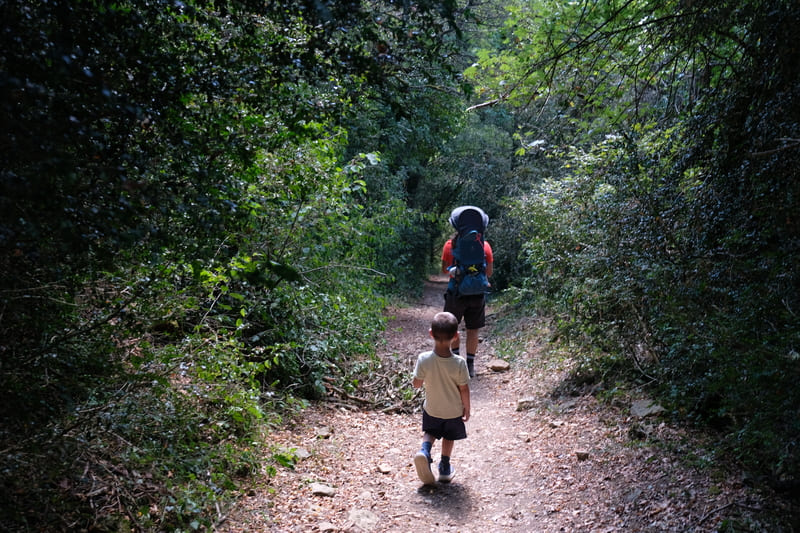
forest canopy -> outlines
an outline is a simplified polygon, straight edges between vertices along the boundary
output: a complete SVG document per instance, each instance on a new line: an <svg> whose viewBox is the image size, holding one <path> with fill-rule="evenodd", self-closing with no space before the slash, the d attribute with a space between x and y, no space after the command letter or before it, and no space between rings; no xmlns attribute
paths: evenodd
<svg viewBox="0 0 800 533"><path fill-rule="evenodd" d="M117 528L122 521L142 530L209 527L217 504L259 466L248 446L259 427L336 389L355 392L373 364L386 298L413 294L437 263L450 209L460 204L480 204L492 218L488 235L497 251L493 286L518 314L550 317L552 341L583 354L581 373L607 387L624 378L659 395L677 420L696 422L717 431L720 449L776 486L796 486L800 356L799 253L800 49L792 44L800 7L790 0L586 1L517 0L197 1L10 0L0 4L2 51L0 55L0 408L4 501L10 528ZM391 386L403 389L408 376L397 374ZM92 478L113 488L95 494ZM291 460L276 452L275 465Z"/></svg>

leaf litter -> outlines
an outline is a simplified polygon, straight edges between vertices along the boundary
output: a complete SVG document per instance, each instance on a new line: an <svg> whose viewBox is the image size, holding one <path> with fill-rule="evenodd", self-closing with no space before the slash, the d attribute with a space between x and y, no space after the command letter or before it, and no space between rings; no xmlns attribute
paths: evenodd
<svg viewBox="0 0 800 533"><path fill-rule="evenodd" d="M481 332L482 340L476 364L478 375L471 383L472 417L467 425L468 439L456 443L452 459L457 474L451 483L424 487L417 478L412 459L421 442L419 398L413 398L415 409L366 409L361 401L348 404L332 394L331 401L316 403L278 429L268 432L263 445L265 457L270 448L302 449L307 457L290 467L279 467L273 476L266 472L220 520L216 532L326 532L546 532L583 531L596 533L633 532L794 531L789 517L797 515L796 504L754 487L734 465L712 464L711 442L706 436L667 422L656 408L644 418L631 415L630 402L600 402L589 390L576 396L559 394L568 375L567 365L551 365L536 346L527 347L525 364L515 361L506 372L494 372L487 366L494 356L491 322ZM429 348L427 332L432 316L439 311L444 281L435 277L427 283L424 297L415 305L390 309L392 319L386 331L386 344L379 351L388 368L397 364L410 374L418 352ZM520 399L530 402L525 409L517 409ZM439 443L434 446L434 461L438 461Z"/></svg>

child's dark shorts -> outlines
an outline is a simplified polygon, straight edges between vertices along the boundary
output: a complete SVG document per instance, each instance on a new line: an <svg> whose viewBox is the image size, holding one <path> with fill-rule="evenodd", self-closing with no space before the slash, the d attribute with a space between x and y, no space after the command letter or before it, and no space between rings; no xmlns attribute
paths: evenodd
<svg viewBox="0 0 800 533"><path fill-rule="evenodd" d="M450 419L443 419L431 416L423 408L423 422L422 426L423 432L430 434L437 439L458 440L465 439L467 436L464 422L461 417Z"/></svg>

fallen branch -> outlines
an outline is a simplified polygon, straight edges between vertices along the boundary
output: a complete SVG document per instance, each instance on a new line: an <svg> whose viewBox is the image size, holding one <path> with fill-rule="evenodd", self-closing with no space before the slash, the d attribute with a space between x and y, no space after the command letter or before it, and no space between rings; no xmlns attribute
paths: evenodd
<svg viewBox="0 0 800 533"><path fill-rule="evenodd" d="M382 410L378 411L383 414L405 414L411 412L411 407L410 407L401 403L380 409Z"/></svg>
<svg viewBox="0 0 800 533"><path fill-rule="evenodd" d="M328 389L338 394L344 398L349 400L374 407L376 406L376 402L356 396L352 395L346 391L329 383L325 385Z"/></svg>
<svg viewBox="0 0 800 533"><path fill-rule="evenodd" d="M712 510L707 513L697 522L696 521L695 527L700 525L712 516L724 510L733 506L736 506L750 511L759 512L764 510L762 508L750 506L736 502L730 502L726 504Z"/></svg>
<svg viewBox="0 0 800 533"><path fill-rule="evenodd" d="M695 526L699 526L709 518L714 515L734 505L734 502L731 502L706 513L698 522L697 522Z"/></svg>

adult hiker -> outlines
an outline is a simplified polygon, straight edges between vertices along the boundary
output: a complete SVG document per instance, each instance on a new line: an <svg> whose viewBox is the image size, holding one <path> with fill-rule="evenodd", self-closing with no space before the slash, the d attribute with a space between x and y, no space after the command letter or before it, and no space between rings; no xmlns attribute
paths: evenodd
<svg viewBox="0 0 800 533"><path fill-rule="evenodd" d="M442 252L442 272L450 272L450 280L445 296L444 311L452 313L460 323L463 318L466 330L466 358L470 377L475 377L474 362L479 343L478 330L485 326L485 314L486 294L490 286L488 279L493 273L493 254L491 246L484 237L490 219L483 210L474 206L461 206L452 211L449 221L456 231L455 235L445 243ZM450 345L454 354L460 355L460 344L457 336Z"/></svg>

